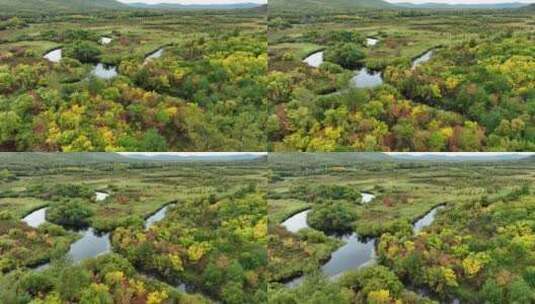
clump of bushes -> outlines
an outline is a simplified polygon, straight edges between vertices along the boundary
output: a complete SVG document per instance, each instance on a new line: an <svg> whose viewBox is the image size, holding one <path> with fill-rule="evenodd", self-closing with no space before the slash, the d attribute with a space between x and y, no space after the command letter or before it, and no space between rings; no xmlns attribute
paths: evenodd
<svg viewBox="0 0 535 304"><path fill-rule="evenodd" d="M52 206L47 210L46 217L48 221L55 223L59 225L75 227L84 227L89 225L91 216L95 213L87 205L87 203L82 200L78 199L71 200L67 200L60 203Z"/></svg>
<svg viewBox="0 0 535 304"><path fill-rule="evenodd" d="M332 46L326 49L324 55L325 60L331 62L338 64L345 68L351 69L362 65L366 55L358 44L352 43L343 43Z"/></svg>
<svg viewBox="0 0 535 304"><path fill-rule="evenodd" d="M343 204L330 202L322 203L312 208L311 212L308 215L307 221L310 226L318 230L328 233L344 233L352 230L353 224L357 217L353 210Z"/></svg>
<svg viewBox="0 0 535 304"><path fill-rule="evenodd" d="M67 57L74 58L84 63L93 63L98 61L101 55L101 51L99 47L95 42L89 41L75 41L70 44L65 46L63 50L63 54Z"/></svg>

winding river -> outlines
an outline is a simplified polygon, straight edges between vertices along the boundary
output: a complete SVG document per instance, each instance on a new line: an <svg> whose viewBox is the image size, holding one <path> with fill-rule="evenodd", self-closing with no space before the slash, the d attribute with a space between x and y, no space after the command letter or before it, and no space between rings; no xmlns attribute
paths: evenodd
<svg viewBox="0 0 535 304"><path fill-rule="evenodd" d="M99 62L93 68L90 73L90 74L102 79L108 80L113 78L118 75L117 67L113 65L110 65ZM58 48L48 52L42 57L53 63L60 63L62 56L62 48ZM102 44L107 44L111 43L111 38L104 37L100 40ZM108 39L110 40L103 40Z"/></svg>
<svg viewBox="0 0 535 304"><path fill-rule="evenodd" d="M101 63L99 63L92 69L91 74L99 78L107 80L116 77L118 74L117 67L113 65L109 65Z"/></svg>
<svg viewBox="0 0 535 304"><path fill-rule="evenodd" d="M101 79L108 80L114 78L118 75L117 67L114 65L110 65L100 62L95 64L93 68L89 74ZM60 63L62 58L62 48L58 48L50 51L44 54L43 58L53 63ZM160 57L164 54L165 47L161 47L155 51L150 53L146 56L144 60L144 64L146 64L152 60ZM106 45L112 42L112 38L106 37L101 37L100 42L102 45Z"/></svg>
<svg viewBox="0 0 535 304"><path fill-rule="evenodd" d="M432 57L434 52L434 50L432 49L417 57L416 57L412 62L411 68L414 69L418 66L424 63L429 61Z"/></svg>
<svg viewBox="0 0 535 304"><path fill-rule="evenodd" d="M84 259L97 256L111 252L110 232L100 233L89 227L90 228L79 230L71 230L80 234L81 238L72 243L69 251L67 254L74 263L77 263ZM48 207L44 207L30 213L21 220L35 229L46 222L46 211ZM147 229L164 218L171 205L166 205L147 218L144 225L145 229ZM109 195L108 193L100 192L96 192L96 201L104 201ZM50 263L45 263L35 268L35 270L43 270L49 267Z"/></svg>
<svg viewBox="0 0 535 304"><path fill-rule="evenodd" d="M102 45L106 45L111 43L112 42L112 38L106 37L101 37L100 42Z"/></svg>
<svg viewBox="0 0 535 304"><path fill-rule="evenodd" d="M54 49L46 53L44 53L46 54L42 57L49 61L54 63L58 63L61 61L62 57L62 48L56 48L58 49Z"/></svg>
<svg viewBox="0 0 535 304"><path fill-rule="evenodd" d="M445 208L445 206L444 205L440 205L436 207L435 207L421 218L414 222L413 227L413 231L416 233L420 232L423 229L428 226L432 224L435 218L438 211Z"/></svg>
<svg viewBox="0 0 535 304"><path fill-rule="evenodd" d="M351 80L352 86L359 88L373 88L379 86L384 83L382 76L382 72L370 70L365 66L356 71L355 69L355 73ZM304 59L303 62L310 66L315 68L319 68L324 61L324 51L319 51L314 53L313 53ZM411 69L414 69L418 66L428 61L432 58L434 50L432 49L417 57L412 61L411 65ZM373 38L367 38L367 45L372 46L376 45L380 40Z"/></svg>
<svg viewBox="0 0 535 304"><path fill-rule="evenodd" d="M355 75L351 80L352 86L359 88L372 88L380 85L383 83L382 74L381 72L368 70L365 66L360 69L355 71ZM324 51L320 51L315 53L314 53L304 59L303 62L310 66L315 68L319 68L324 61Z"/></svg>
<svg viewBox="0 0 535 304"><path fill-rule="evenodd" d="M145 58L144 64L146 64L152 60L155 59L159 58L163 55L165 48L166 47L161 47L155 51L148 54Z"/></svg>
<svg viewBox="0 0 535 304"><path fill-rule="evenodd" d="M161 208L156 212L152 215L147 218L144 225L145 229L147 229L149 228L164 218L168 210L172 205L167 205Z"/></svg>
<svg viewBox="0 0 535 304"><path fill-rule="evenodd" d="M97 191L96 193L95 191L95 200L98 201L102 201L106 199L111 194L109 194L105 192L101 192Z"/></svg>
<svg viewBox="0 0 535 304"><path fill-rule="evenodd" d="M351 270L374 264L376 257L375 249L376 245L376 238L367 239L363 239L356 233L354 232L343 236L329 235L344 241L345 244L332 253L331 257L326 263L321 266L321 271L330 279L336 279L345 272ZM304 228L310 228L307 223L307 216L311 210L308 209L295 214L280 224L289 231L295 233ZM431 224L436 216L437 211L445 207L442 205L432 209L424 216L413 223L414 232L417 232ZM289 281L285 285L290 288L297 286L304 281L304 276L300 276ZM368 204L376 197L372 194L366 193L362 193L362 204Z"/></svg>
<svg viewBox="0 0 535 304"><path fill-rule="evenodd" d="M368 37L366 40L366 43L368 47L375 46L379 41L380 40L372 37Z"/></svg>
<svg viewBox="0 0 535 304"><path fill-rule="evenodd" d="M46 221L46 213L47 207L43 207L43 208L38 209L25 216L22 220L24 222L29 226L35 228L39 227L40 225L45 223Z"/></svg>

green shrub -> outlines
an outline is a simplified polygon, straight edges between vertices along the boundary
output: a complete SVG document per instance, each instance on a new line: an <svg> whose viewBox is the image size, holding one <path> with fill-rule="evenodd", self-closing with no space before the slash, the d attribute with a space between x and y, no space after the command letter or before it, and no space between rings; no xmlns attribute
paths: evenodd
<svg viewBox="0 0 535 304"><path fill-rule="evenodd" d="M89 41L77 41L65 46L63 50L63 56L74 58L84 63L93 63L98 61L101 55L101 51L99 47L96 43Z"/></svg>
<svg viewBox="0 0 535 304"><path fill-rule="evenodd" d="M342 67L351 69L362 65L363 61L366 57L365 53L361 50L360 46L354 43L343 43L327 48L324 54L325 60L341 65Z"/></svg>
<svg viewBox="0 0 535 304"><path fill-rule="evenodd" d="M86 205L87 203L79 199L72 200L68 200L52 206L47 210L46 216L47 220L60 225L70 226L77 227L83 227L88 225L90 221L90 217L93 215L93 211Z"/></svg>
<svg viewBox="0 0 535 304"><path fill-rule="evenodd" d="M312 208L307 220L309 225L314 228L329 233L340 233L349 231L353 228L353 223L356 219L356 216L352 210L343 204L329 202L320 204Z"/></svg>

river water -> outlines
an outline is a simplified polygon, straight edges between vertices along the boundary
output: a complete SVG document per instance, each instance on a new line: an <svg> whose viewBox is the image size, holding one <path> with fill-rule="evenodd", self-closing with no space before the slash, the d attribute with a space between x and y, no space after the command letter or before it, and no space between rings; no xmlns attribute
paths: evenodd
<svg viewBox="0 0 535 304"><path fill-rule="evenodd" d="M426 52L412 61L412 65L411 68L414 69L420 65L427 62L432 58L434 51L435 50L430 50Z"/></svg>
<svg viewBox="0 0 535 304"><path fill-rule="evenodd" d="M46 222L46 216L45 218L47 206L39 209L32 212L24 217L22 220L24 222L31 227L36 228L42 224Z"/></svg>
<svg viewBox="0 0 535 304"><path fill-rule="evenodd" d="M49 61L54 63L58 63L61 61L62 57L62 49L60 48L58 49L57 49L50 51L43 56L43 58L47 59Z"/></svg>
<svg viewBox="0 0 535 304"><path fill-rule="evenodd" d="M355 71L355 75L351 80L352 86L359 88L372 88L380 85L383 83L382 74L381 72L368 70L366 67L359 68L361 69ZM316 68L320 67L324 60L324 51L320 51L312 54L302 61L312 67Z"/></svg>
<svg viewBox="0 0 535 304"><path fill-rule="evenodd" d="M102 45L106 45L111 43L112 42L112 38L106 37L101 37L100 42Z"/></svg>
<svg viewBox="0 0 535 304"><path fill-rule="evenodd" d="M354 232L343 236L329 235L335 237L345 242L345 244L332 253L331 257L326 263L321 266L321 270L329 279L335 279L347 271L356 269L373 264L376 258L375 248L376 242L376 238L366 239L360 238L358 234ZM311 210L308 209L295 214L280 224L292 233L296 233L300 230L306 228L310 228L307 223L307 216ZM419 232L424 228L431 225L438 211L445 206L439 206L434 208L413 224L413 228L415 232ZM299 285L304 280L304 276L300 276L284 284L291 288ZM362 203L365 204L372 202L375 198L374 194L362 193Z"/></svg>
<svg viewBox="0 0 535 304"><path fill-rule="evenodd" d="M90 74L95 76L101 79L108 80L113 78L118 75L117 67L113 65L109 65L102 63L97 63L93 68L90 73ZM62 58L62 48L58 48L47 53L42 57L49 61L55 63L59 63ZM102 37L100 40L101 44L105 45L111 43L112 39L107 37Z"/></svg>
<svg viewBox="0 0 535 304"><path fill-rule="evenodd" d="M81 238L72 243L69 250L68 255L73 262L77 263L84 259L97 256L111 252L110 233L98 233L92 228L88 228L81 230L73 230L80 234ZM34 211L23 218L22 220L30 226L36 228L40 225L46 222L46 213L47 207L42 208ZM164 218L170 206L169 204L148 217L145 222L145 227L148 228ZM103 192L95 192L96 200L101 201L110 195ZM46 263L34 269L41 270L45 269L50 265Z"/></svg>
<svg viewBox="0 0 535 304"><path fill-rule="evenodd" d="M110 194L103 192L97 192L99 191L95 192L95 197L96 201L102 201L106 199Z"/></svg>
<svg viewBox="0 0 535 304"><path fill-rule="evenodd" d="M147 55L145 58L144 64L146 64L152 60L155 59L160 58L163 54L165 49L166 48L162 47L157 50Z"/></svg>
<svg viewBox="0 0 535 304"><path fill-rule="evenodd" d="M366 40L366 43L368 47L374 46L380 41L377 39L372 37L368 37Z"/></svg>
<svg viewBox="0 0 535 304"><path fill-rule="evenodd" d="M355 75L351 78L351 83L353 87L362 88L373 88L379 86L384 83L382 76L382 72L370 70L365 67L355 70ZM324 51L319 51L310 55L303 60L303 62L310 66L315 68L319 68L324 61ZM432 58L433 54L433 50L431 50L414 59L411 64L411 69L414 69L418 66L428 61ZM367 41L368 46L373 46L377 44L379 40L372 38L368 38Z"/></svg>

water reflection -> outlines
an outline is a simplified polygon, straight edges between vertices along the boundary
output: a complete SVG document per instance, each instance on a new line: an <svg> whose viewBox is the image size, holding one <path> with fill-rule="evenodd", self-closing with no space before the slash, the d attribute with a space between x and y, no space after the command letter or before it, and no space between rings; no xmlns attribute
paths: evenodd
<svg viewBox="0 0 535 304"><path fill-rule="evenodd" d="M442 205L434 208L421 218L414 223L413 226L413 231L416 233L420 232L423 229L428 226L432 224L435 218L438 211L446 207Z"/></svg>
<svg viewBox="0 0 535 304"><path fill-rule="evenodd" d="M101 37L100 42L101 44L106 45L111 43L112 42L112 38L106 37Z"/></svg>
<svg viewBox="0 0 535 304"><path fill-rule="evenodd" d="M169 204L168 206L164 206L164 207L160 209L155 213L146 219L144 227L147 229L164 218L170 206Z"/></svg>
<svg viewBox="0 0 535 304"><path fill-rule="evenodd" d="M317 52L312 54L303 60L303 62L310 66L315 68L319 68L324 61L323 56L324 58L324 53L322 50L321 52Z"/></svg>
<svg viewBox="0 0 535 304"><path fill-rule="evenodd" d="M46 222L46 212L47 208L45 207L34 211L24 217L22 220L24 222L30 226L34 228L38 227L42 224Z"/></svg>
<svg viewBox="0 0 535 304"><path fill-rule="evenodd" d="M434 52L435 51L431 50L427 52L413 60L411 68L414 69L418 66L428 61L432 58Z"/></svg>
<svg viewBox="0 0 535 304"><path fill-rule="evenodd" d="M164 49L163 47L148 55L147 55L145 59L144 64L146 64L152 60L155 59L159 58L163 55L165 47Z"/></svg>
<svg viewBox="0 0 535 304"><path fill-rule="evenodd" d="M62 50L61 48L50 51L43 56L43 58L44 58L51 62L55 63L59 63L61 61L62 57Z"/></svg>
<svg viewBox="0 0 535 304"><path fill-rule="evenodd" d="M97 77L102 79L106 79L107 80L115 77L118 75L117 68L116 66L110 65L106 65L102 63L98 63L93 69L91 73Z"/></svg>
<svg viewBox="0 0 535 304"><path fill-rule="evenodd" d="M361 69L357 71L356 75L352 78L352 82L355 87L360 88L372 88L380 85L383 84L382 73L377 71L371 71L364 67L364 68Z"/></svg>
<svg viewBox="0 0 535 304"><path fill-rule="evenodd" d="M379 41L379 40L374 38L368 37L366 40L367 47L368 46L375 46Z"/></svg>

